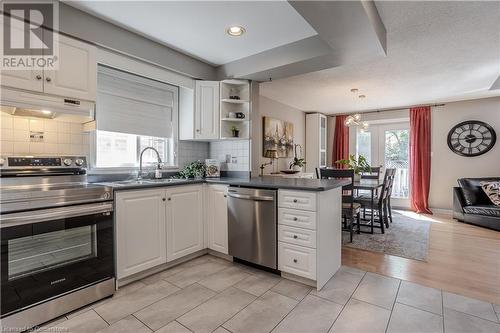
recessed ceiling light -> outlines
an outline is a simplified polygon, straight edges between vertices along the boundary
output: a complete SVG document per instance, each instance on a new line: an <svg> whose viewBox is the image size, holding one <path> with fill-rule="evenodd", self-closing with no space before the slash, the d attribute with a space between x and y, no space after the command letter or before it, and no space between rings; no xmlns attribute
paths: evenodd
<svg viewBox="0 0 500 333"><path fill-rule="evenodd" d="M356 88L352 88L350 91L353 93L357 93L358 91L358 89Z"/></svg>
<svg viewBox="0 0 500 333"><path fill-rule="evenodd" d="M243 27L239 26L232 26L228 28L227 27L226 32L231 36L240 36L244 34L246 30Z"/></svg>
<svg viewBox="0 0 500 333"><path fill-rule="evenodd" d="M367 96L363 95L359 95L358 97L361 99L365 98Z"/></svg>

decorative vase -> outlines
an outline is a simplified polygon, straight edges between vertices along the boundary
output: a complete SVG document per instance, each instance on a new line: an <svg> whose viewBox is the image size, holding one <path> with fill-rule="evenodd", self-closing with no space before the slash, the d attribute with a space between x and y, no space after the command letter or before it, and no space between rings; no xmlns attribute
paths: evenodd
<svg viewBox="0 0 500 333"><path fill-rule="evenodd" d="M354 176L354 181L360 181L361 179L361 174L357 173L355 173Z"/></svg>
<svg viewBox="0 0 500 333"><path fill-rule="evenodd" d="M292 168L292 170L300 172L302 171L302 167L295 165L293 165Z"/></svg>

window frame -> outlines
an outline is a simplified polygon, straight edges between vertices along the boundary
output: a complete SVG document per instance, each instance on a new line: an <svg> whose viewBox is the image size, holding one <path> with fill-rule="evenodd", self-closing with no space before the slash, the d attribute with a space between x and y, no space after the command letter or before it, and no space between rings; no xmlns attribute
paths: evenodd
<svg viewBox="0 0 500 333"><path fill-rule="evenodd" d="M88 174L108 174L131 173L138 172L141 167L97 167L97 127L94 130L90 132L89 141L89 165ZM149 79L162 83L177 87L176 98L176 103L174 112L172 114L172 138L173 142L172 149L172 156L173 160L172 165L164 165L161 170L166 172L179 170L179 160L178 156L179 138L179 114L180 110L179 103L179 92L181 87L168 82L160 81L156 79ZM142 75L128 71L127 73L143 77ZM96 120L96 109L94 106L94 124ZM126 71L119 68L111 67L117 70ZM105 66L112 67L107 65Z"/></svg>

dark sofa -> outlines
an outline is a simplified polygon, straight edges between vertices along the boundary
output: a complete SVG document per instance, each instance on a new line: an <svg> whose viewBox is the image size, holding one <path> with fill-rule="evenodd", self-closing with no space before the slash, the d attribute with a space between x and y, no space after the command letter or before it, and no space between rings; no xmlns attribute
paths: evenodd
<svg viewBox="0 0 500 333"><path fill-rule="evenodd" d="M480 182L485 181L500 181L500 177L492 177L490 178L464 178L458 179L458 187L453 187L453 217L459 221L484 227L500 231L500 207L493 204L485 193L481 187Z"/></svg>

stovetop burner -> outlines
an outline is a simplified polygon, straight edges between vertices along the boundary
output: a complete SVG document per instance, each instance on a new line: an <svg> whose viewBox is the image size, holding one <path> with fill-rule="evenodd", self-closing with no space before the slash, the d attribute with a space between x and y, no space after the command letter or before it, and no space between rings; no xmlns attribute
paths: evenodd
<svg viewBox="0 0 500 333"><path fill-rule="evenodd" d="M90 203L112 200L113 194L111 187L87 183L86 172L87 161L85 157L77 156L62 156L58 157L0 157L0 214L21 211Z"/></svg>

